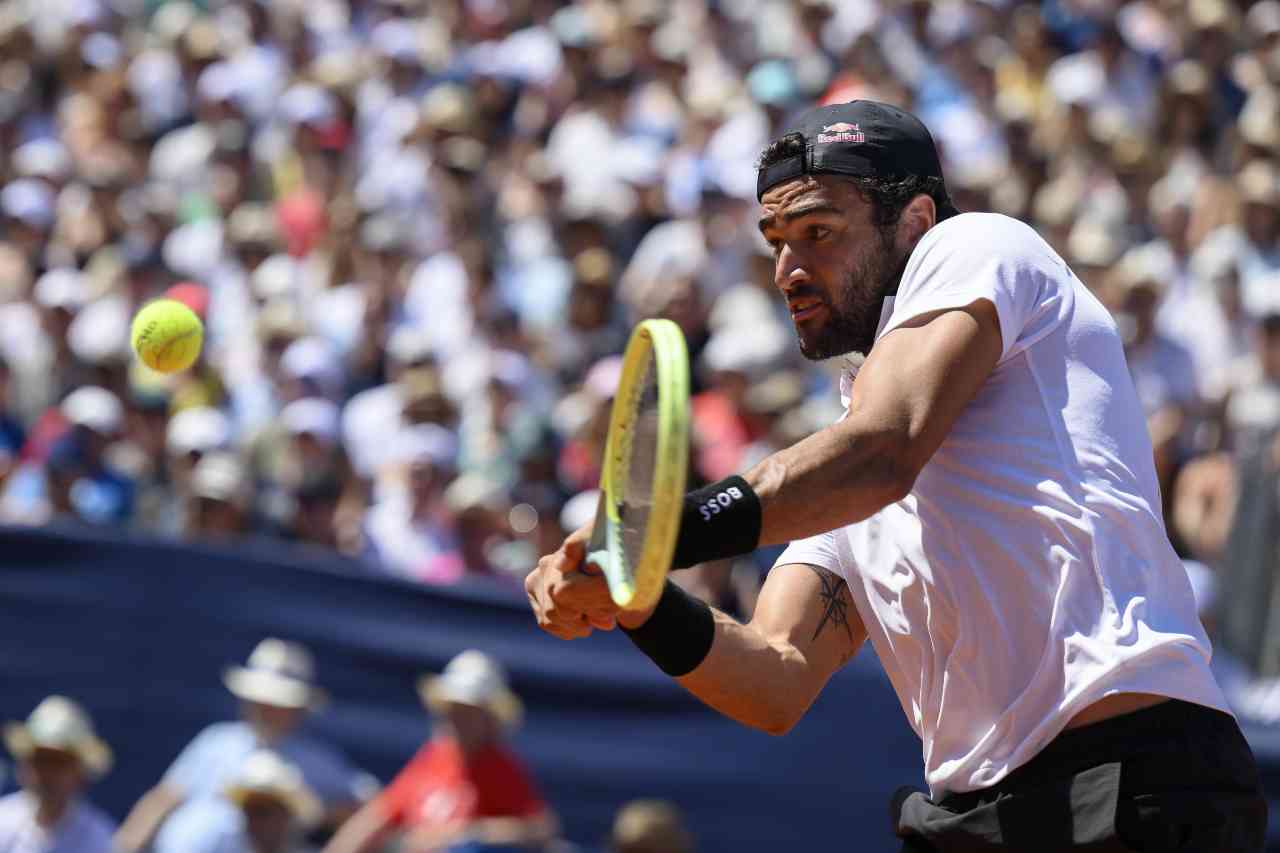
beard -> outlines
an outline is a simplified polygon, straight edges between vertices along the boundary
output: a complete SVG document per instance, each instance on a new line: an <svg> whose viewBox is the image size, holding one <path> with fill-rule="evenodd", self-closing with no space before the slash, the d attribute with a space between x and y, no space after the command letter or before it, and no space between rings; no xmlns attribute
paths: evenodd
<svg viewBox="0 0 1280 853"><path fill-rule="evenodd" d="M896 254L894 250L892 234L883 229L873 250L851 269L834 301L827 304L828 318L824 324L807 332L797 326L801 353L806 359L817 361L854 353L867 354L873 345L879 324L884 298L894 290L904 270L909 253Z"/></svg>

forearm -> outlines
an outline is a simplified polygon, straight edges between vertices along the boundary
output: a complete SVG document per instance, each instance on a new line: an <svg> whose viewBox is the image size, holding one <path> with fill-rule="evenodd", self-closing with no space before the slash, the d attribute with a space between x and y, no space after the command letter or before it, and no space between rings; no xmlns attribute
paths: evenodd
<svg viewBox="0 0 1280 853"><path fill-rule="evenodd" d="M184 796L172 786L161 783L149 791L139 800L116 833L114 847L121 853L136 853L148 847L164 820L183 802Z"/></svg>
<svg viewBox="0 0 1280 853"><path fill-rule="evenodd" d="M502 817L482 818L472 822L466 828L465 837L487 844L496 845L515 845L547 843L556 835L557 821L550 813L544 812L530 817Z"/></svg>
<svg viewBox="0 0 1280 853"><path fill-rule="evenodd" d="M323 853L365 853L378 847L390 834L390 826L375 801L364 806L342 825L334 836L325 847Z"/></svg>
<svg viewBox="0 0 1280 853"><path fill-rule="evenodd" d="M906 495L913 481L913 468L906 458L900 430L868 426L852 416L764 459L743 476L761 501L760 546L783 544L863 520Z"/></svg>
<svg viewBox="0 0 1280 853"><path fill-rule="evenodd" d="M745 625L714 609L715 633L711 650L699 666L691 672L675 680L708 706L745 725L773 734L784 734L801 718L823 685L813 683L813 674L803 655L786 641L771 641L752 625Z"/></svg>

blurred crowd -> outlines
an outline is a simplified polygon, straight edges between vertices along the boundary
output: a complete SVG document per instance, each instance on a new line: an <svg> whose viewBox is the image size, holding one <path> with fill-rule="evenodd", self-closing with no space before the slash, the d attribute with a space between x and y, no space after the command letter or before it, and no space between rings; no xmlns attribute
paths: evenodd
<svg viewBox="0 0 1280 853"><path fill-rule="evenodd" d="M67 696L48 696L22 721L11 721L2 728L5 747L15 762L17 790L0 797L0 849L12 853L318 853L377 853L390 849L400 853L581 853L581 849L560 839L559 822L507 738L521 724L522 706L499 663L478 649L464 651L451 660L442 673L421 678L417 689L430 718L430 736L386 788L353 766L340 749L304 729L305 720L323 709L329 696L316 682L313 659L304 645L269 637L257 645L244 666L228 667L222 680L240 704L240 719L213 723L197 734L119 826L88 799L88 788L109 774L116 759L83 707ZM601 853L694 853L693 841L677 808L663 801L637 800L622 806Z"/></svg>
<svg viewBox="0 0 1280 853"><path fill-rule="evenodd" d="M107 524L196 539L275 538L346 553L366 570L440 584L475 575L510 584L593 513L605 419L628 329L643 317L666 316L684 328L695 368L693 480L721 478L831 421L840 405L829 389L836 366L804 364L771 283L772 261L755 228L754 158L791 115L815 102L873 98L912 108L935 133L958 208L1001 212L1033 223L1116 315L1149 419L1172 536L1184 556L1213 575L1228 550L1266 552L1266 542L1231 545L1248 479L1280 468L1280 3L1221 0L580 0L13 0L0 6L0 522ZM193 369L171 378L147 372L127 351L129 317L142 303L164 294L188 302L205 320L205 353ZM685 580L731 613L749 611L766 558L698 569Z"/></svg>

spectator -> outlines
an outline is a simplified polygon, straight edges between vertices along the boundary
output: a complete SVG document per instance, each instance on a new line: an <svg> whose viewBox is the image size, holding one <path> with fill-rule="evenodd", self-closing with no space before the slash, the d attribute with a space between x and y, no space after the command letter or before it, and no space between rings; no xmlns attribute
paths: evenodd
<svg viewBox="0 0 1280 853"><path fill-rule="evenodd" d="M659 800L636 800L625 805L616 815L609 843L609 853L693 853L695 847L678 809L671 803Z"/></svg>
<svg viewBox="0 0 1280 853"><path fill-rule="evenodd" d="M1258 324L1255 343L1256 353L1238 380L1238 385L1229 397L1226 409L1227 444L1242 456L1252 456L1262 451L1275 437L1280 428L1280 312L1266 314Z"/></svg>
<svg viewBox="0 0 1280 853"><path fill-rule="evenodd" d="M238 812L234 821L228 821L227 831L191 853L312 853L313 848L304 845L300 840L307 827L322 815L322 806L306 785L298 769L271 751L254 752L247 758L241 771L225 791L227 805Z"/></svg>
<svg viewBox="0 0 1280 853"><path fill-rule="evenodd" d="M1130 371L1146 414L1163 494L1167 501L1173 493L1172 478L1188 453L1193 419L1199 415L1200 397L1194 362L1189 351L1159 331L1156 324L1157 307L1167 285L1170 269L1163 256L1151 251L1151 247L1142 247L1128 252L1115 271L1115 285L1120 295L1121 309L1118 315Z"/></svg>
<svg viewBox="0 0 1280 853"><path fill-rule="evenodd" d="M123 524L131 518L134 484L109 462L107 451L110 444L120 436L124 423L124 409L114 394L100 387L87 386L76 389L61 404L59 412L69 427L55 443L48 459L46 483L47 512L51 518L61 518L96 524Z"/></svg>
<svg viewBox="0 0 1280 853"><path fill-rule="evenodd" d="M306 783L324 803L323 825L339 826L367 794L367 779L333 748L299 730L307 715L324 702L324 693L313 684L313 665L310 653L303 646L271 637L260 642L249 658L247 667L230 667L223 678L227 687L241 702L241 721L212 724L198 735L177 758L162 780L138 801L117 834L116 846L126 853L147 849L148 845L157 853L189 853L204 839L227 832L236 816L225 808L223 792L243 770L249 757L259 749L271 749L299 769Z"/></svg>
<svg viewBox="0 0 1280 853"><path fill-rule="evenodd" d="M244 466L237 457L229 453L214 453L201 458L192 473L185 517L184 536L194 539L234 539L248 534L252 528L249 503L250 486Z"/></svg>
<svg viewBox="0 0 1280 853"><path fill-rule="evenodd" d="M456 549L456 535L444 499L444 492L454 468L456 457L456 441L450 432L439 425L428 423L402 429L398 442L398 482L383 483L381 500L369 509L363 525L367 559L391 574L418 579L434 561Z"/></svg>
<svg viewBox="0 0 1280 853"><path fill-rule="evenodd" d="M18 763L17 771L22 790L0 798L0 849L14 853L112 853L113 821L82 796L89 783L108 773L112 762L111 749L94 734L91 720L78 704L62 696L51 696L42 701L23 723L9 723L4 730L5 745Z"/></svg>
<svg viewBox="0 0 1280 853"><path fill-rule="evenodd" d="M419 685L423 701L434 717L435 733L381 795L356 813L326 848L326 853L367 853L400 832L405 851L453 850L464 851L499 851L523 849L549 841L554 836L556 821L517 757L504 744L505 736L520 723L521 702L510 690L500 665L481 652L469 649L452 659L441 676L427 677Z"/></svg>

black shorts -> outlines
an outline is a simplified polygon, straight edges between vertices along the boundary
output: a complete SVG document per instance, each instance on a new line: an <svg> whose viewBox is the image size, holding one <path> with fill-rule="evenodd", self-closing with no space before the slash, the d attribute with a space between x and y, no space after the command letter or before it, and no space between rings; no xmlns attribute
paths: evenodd
<svg viewBox="0 0 1280 853"><path fill-rule="evenodd" d="M922 793L902 789L893 797L892 816L895 833L903 840L902 853L1055 853L1060 850L1098 853L1262 853L1268 813L1253 755L1233 717L1212 709L1180 701L1169 702L1062 733L1030 761L990 788L945 796L935 803Z"/></svg>

